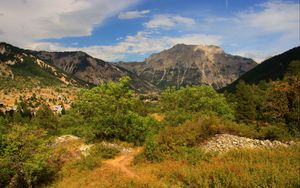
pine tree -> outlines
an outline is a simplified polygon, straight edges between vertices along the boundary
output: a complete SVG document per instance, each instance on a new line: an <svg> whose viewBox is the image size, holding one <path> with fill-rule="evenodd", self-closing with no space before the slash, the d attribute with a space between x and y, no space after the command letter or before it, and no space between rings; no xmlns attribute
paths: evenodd
<svg viewBox="0 0 300 188"><path fill-rule="evenodd" d="M255 121L256 117L256 109L253 92L250 86L245 83L244 81L240 81L238 85L237 84L236 97L237 106L236 109L236 117L237 121L247 123L252 123Z"/></svg>

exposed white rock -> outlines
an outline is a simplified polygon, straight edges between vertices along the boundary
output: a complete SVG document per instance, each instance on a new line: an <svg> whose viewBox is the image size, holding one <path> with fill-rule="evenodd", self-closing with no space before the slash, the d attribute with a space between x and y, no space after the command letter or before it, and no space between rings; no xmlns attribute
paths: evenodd
<svg viewBox="0 0 300 188"><path fill-rule="evenodd" d="M60 143L67 142L71 141L80 140L80 138L76 136L72 135L62 135L64 136L57 137L54 142L55 144L55 145Z"/></svg>
<svg viewBox="0 0 300 188"><path fill-rule="evenodd" d="M203 144L202 143L202 147L205 151L212 152L222 152L238 148L271 148L280 146L287 147L290 145L296 144L297 143L292 141L285 143L278 141L263 140L253 139L227 134L217 134L217 135L209 140Z"/></svg>
<svg viewBox="0 0 300 188"><path fill-rule="evenodd" d="M80 150L82 155L84 156L88 156L90 153L89 154L90 149L94 146L93 144L89 144L89 145L84 144L80 146L79 150Z"/></svg>

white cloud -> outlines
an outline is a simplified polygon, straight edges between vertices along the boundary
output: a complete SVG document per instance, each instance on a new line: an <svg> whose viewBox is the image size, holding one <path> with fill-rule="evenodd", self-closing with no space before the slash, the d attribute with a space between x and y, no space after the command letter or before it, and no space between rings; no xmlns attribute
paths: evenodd
<svg viewBox="0 0 300 188"><path fill-rule="evenodd" d="M181 44L196 45L220 45L222 37L217 35L213 35L199 34L190 34L188 35L184 35L180 37L169 37L168 39L174 44L178 44L183 43Z"/></svg>
<svg viewBox="0 0 300 188"><path fill-rule="evenodd" d="M283 52L296 46L300 46L300 28L299 5L298 3L289 1L268 1L268 2L256 5L255 7L251 7L246 11L239 12L232 16L224 17L209 16L199 21L193 29L193 31L200 31L204 33L208 33L222 36L222 42L226 51L230 53L252 58L259 62L269 57Z"/></svg>
<svg viewBox="0 0 300 188"><path fill-rule="evenodd" d="M237 51L232 54L237 55L244 57L250 58L257 62L257 63L261 63L262 62L268 58L273 56L274 54L274 50L273 52L267 51L269 52L265 52L258 50L249 50L245 51Z"/></svg>
<svg viewBox="0 0 300 188"><path fill-rule="evenodd" d="M6 41L23 47L27 47L31 43L38 40L48 38L60 38L64 37L87 36L91 35L93 27L101 25L105 19L118 13L131 5L135 4L139 0L121 0L123 1L115 0L31 0L27 1L15 0L0 0L0 10L1 14L0 18L0 22L2 33L0 36L0 41Z"/></svg>
<svg viewBox="0 0 300 188"><path fill-rule="evenodd" d="M142 11L129 11L120 13L118 17L120 19L126 20L129 19L133 19L138 18L145 17L146 14L150 13L150 10L144 10Z"/></svg>
<svg viewBox="0 0 300 188"><path fill-rule="evenodd" d="M205 44L209 44L220 45L221 37L212 35L194 34L184 35L177 37L166 37L168 36L155 37L155 33L149 32L139 32L133 36L128 36L122 41L115 45L111 45L103 46L99 45L84 47L65 47L55 43L33 43L30 48L38 50L45 49L51 51L76 51L78 50L83 51L95 57L108 61L114 61L121 60L125 58L130 54L137 54L137 55L153 53L158 52L171 47L179 43L189 44L196 45Z"/></svg>
<svg viewBox="0 0 300 188"><path fill-rule="evenodd" d="M269 2L261 4L257 7L262 10L256 11L248 11L239 13L233 20L234 25L232 26L232 30L235 30L235 35L239 41L240 45L241 46L246 43L242 48L237 50L233 53L241 55L252 58L259 62L261 62L267 58L285 51L300 44L300 29L299 4L294 2L294 3L287 1L269 1ZM237 34L239 33L244 33L241 35Z"/></svg>
<svg viewBox="0 0 300 188"><path fill-rule="evenodd" d="M152 28L150 29L156 28L169 29L178 25L181 25L190 26L194 24L195 24L195 20L191 18L179 16L180 15L164 14L157 14L159 15L154 15L152 19L148 22L143 25L148 28Z"/></svg>
<svg viewBox="0 0 300 188"><path fill-rule="evenodd" d="M273 1L269 1L269 2L258 5L263 10L258 12L252 11L243 12L237 15L240 24L247 24L247 26L253 27L265 32L280 32L289 33L298 32L300 28L299 27L299 5L296 3L287 2Z"/></svg>

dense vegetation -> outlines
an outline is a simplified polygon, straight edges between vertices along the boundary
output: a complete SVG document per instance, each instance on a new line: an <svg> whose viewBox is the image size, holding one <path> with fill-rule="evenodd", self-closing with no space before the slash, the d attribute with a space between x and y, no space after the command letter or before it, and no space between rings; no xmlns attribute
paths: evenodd
<svg viewBox="0 0 300 188"><path fill-rule="evenodd" d="M47 104L33 102L34 98L19 101L17 111L13 113L1 114L0 119L0 187L32 187L51 182L64 165L55 149L53 138L65 134L70 134L78 136L95 145L88 156L81 156L80 160L73 161L67 165L69 169L76 168L86 173L100 166L103 159L111 158L118 154L118 150L99 144L100 141L119 142L125 142L137 146L144 146L145 150L135 158L136 169L143 168L157 178L146 183L150 185L164 187L176 186L183 187L205 187L209 186L224 187L296 187L300 185L299 172L299 146L266 150L239 150L220 155L204 152L200 147L203 142L216 134L226 133L258 139L283 140L298 140L300 131L300 69L298 60L290 63L287 73L282 80L267 82L262 82L257 85L249 85L244 82L240 82L235 93L220 94L208 86L186 87L180 89L168 88L159 96L159 100L155 102L146 102L140 99L142 97L129 88L130 79L126 77L122 78L117 82L107 82L91 89L82 89L79 93L71 108L62 114L54 114ZM136 180L129 182L124 182L124 186L133 187L146 186L142 181ZM161 121L157 121L151 116L153 112L162 116ZM38 108L37 112L32 114L32 108Z"/></svg>

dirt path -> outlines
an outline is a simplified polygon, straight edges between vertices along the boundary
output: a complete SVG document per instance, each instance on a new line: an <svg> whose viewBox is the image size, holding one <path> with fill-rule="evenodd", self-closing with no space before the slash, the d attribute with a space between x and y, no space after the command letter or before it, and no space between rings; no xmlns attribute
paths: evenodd
<svg viewBox="0 0 300 188"><path fill-rule="evenodd" d="M136 149L131 152L126 154L122 154L121 156L116 157L116 158L105 161L105 163L119 169L121 171L125 173L128 177L133 178L139 178L139 176L129 168L129 167L133 160L135 156L139 153L141 149L139 148L137 149Z"/></svg>

